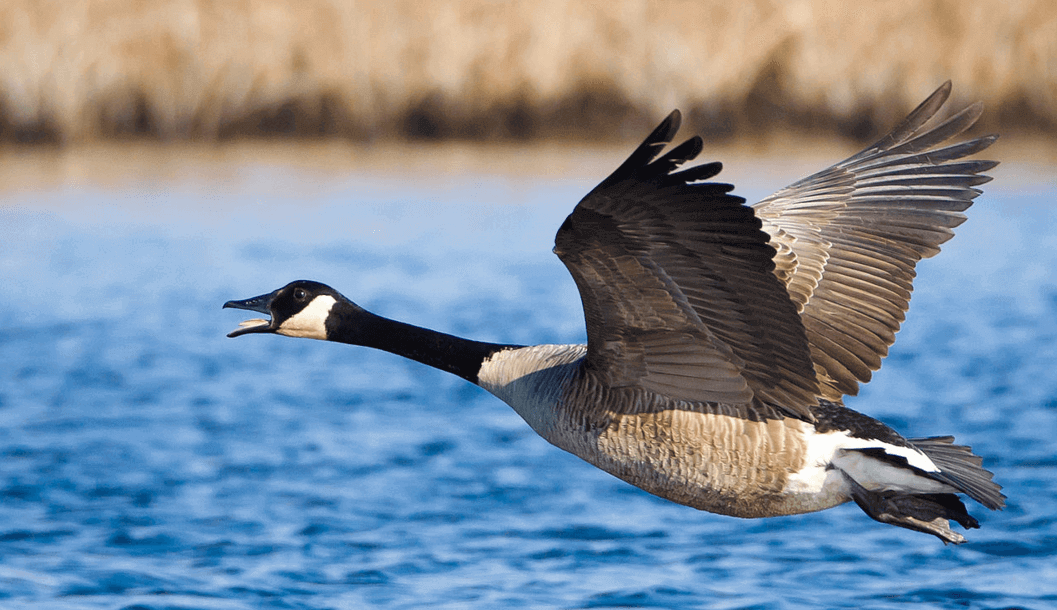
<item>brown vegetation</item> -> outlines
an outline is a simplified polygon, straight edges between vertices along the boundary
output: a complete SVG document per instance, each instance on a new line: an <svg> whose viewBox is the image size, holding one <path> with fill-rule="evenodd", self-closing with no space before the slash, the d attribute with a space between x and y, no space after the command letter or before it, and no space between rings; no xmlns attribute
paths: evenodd
<svg viewBox="0 0 1057 610"><path fill-rule="evenodd" d="M821 0L680 1L585 0L509 3L492 0L296 0L6 0L0 4L0 140L66 142L145 136L162 140L211 140L260 135L329 136L363 139L398 137L614 139L636 134L675 107L683 108L694 128L714 138L790 129L837 133L858 139L872 137L948 78L954 80L957 103L981 99L989 105L984 128L1057 133L1057 3L1047 0L889 0L867 3Z"/></svg>

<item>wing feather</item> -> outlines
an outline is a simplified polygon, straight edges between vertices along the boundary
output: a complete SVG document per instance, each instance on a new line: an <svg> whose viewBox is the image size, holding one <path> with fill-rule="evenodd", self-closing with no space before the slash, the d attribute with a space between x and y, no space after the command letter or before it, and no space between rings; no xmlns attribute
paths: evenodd
<svg viewBox="0 0 1057 610"><path fill-rule="evenodd" d="M945 146L940 145L971 127L982 113L982 104L974 104L930 128L926 126L948 99L951 87L948 81L878 142L846 160L775 193L753 206L776 251L776 277L785 285L802 318L823 397L833 400L858 392L858 384L869 380L892 344L909 305L916 262L939 253L939 246L953 236L953 229L965 220L964 212L981 191L975 187L991 180L983 173L998 164L994 161L961 159L987 149L997 136L987 136Z"/></svg>
<svg viewBox="0 0 1057 610"><path fill-rule="evenodd" d="M610 387L640 387L680 400L749 406L760 401L796 417L811 421L810 407L817 403L818 387L803 325L785 287L775 278L775 253L753 212L741 198L730 195L731 185L705 182L722 168L717 162L676 171L699 154L703 143L695 137L661 154L678 129L680 115L674 111L626 161L578 204L557 233L555 250L575 280L583 302L589 343L584 365Z"/></svg>

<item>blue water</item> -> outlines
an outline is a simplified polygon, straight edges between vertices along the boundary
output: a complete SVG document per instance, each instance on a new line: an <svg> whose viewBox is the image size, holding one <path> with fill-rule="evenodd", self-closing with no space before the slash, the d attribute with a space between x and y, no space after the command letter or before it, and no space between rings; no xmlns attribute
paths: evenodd
<svg viewBox="0 0 1057 610"><path fill-rule="evenodd" d="M376 351L273 336L223 337L246 313L219 309L224 300L258 295L299 277L326 281L375 312L479 339L522 343L582 341L583 334L576 288L550 250L556 227L596 176L552 181L455 173L437 179L306 174L296 170L247 165L225 180L196 177L102 187L67 187L0 195L0 608L170 609L423 607L438 608L1048 608L1057 607L1057 236L1057 182L1052 171L1004 166L941 257L922 264L910 317L884 367L851 406L881 418L908 435L954 434L983 456L1010 498L1002 513L971 507L982 523L967 545L946 547L932 537L872 522L853 504L813 515L748 521L703 513L649 496L547 445L501 402L455 378ZM776 182L740 191L754 198L782 185Z"/></svg>

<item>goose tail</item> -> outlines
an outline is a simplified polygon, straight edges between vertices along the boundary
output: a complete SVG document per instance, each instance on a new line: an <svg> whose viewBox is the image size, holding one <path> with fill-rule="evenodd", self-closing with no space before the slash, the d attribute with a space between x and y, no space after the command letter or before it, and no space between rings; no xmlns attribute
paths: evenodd
<svg viewBox="0 0 1057 610"><path fill-rule="evenodd" d="M935 535L946 543L962 544L967 540L950 528L950 521L955 521L966 529L979 528L979 522L969 514L964 504L954 493L919 493L892 490L874 491L868 490L848 476L852 498L860 508L872 518L880 522ZM929 477L944 483L967 495L989 509L996 510L1004 507L1006 498L1001 492L1001 486L993 482L993 474L981 467L982 459L974 454L969 447L953 444L954 438L950 436L908 439L917 449L925 453L941 471L928 473Z"/></svg>
<svg viewBox="0 0 1057 610"><path fill-rule="evenodd" d="M952 486L987 508L994 510L1002 509L1005 505L1006 496L1000 492L1002 487L993 481L993 473L982 467L982 458L972 453L971 447L955 445L953 436L907 439L916 447L926 454L941 471L933 474L933 477Z"/></svg>

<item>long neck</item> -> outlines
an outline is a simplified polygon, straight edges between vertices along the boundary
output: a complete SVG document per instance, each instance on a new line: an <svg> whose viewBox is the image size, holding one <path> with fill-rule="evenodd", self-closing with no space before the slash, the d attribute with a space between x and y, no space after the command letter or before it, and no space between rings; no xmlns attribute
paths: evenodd
<svg viewBox="0 0 1057 610"><path fill-rule="evenodd" d="M375 348L399 355L453 374L476 384L483 361L493 354L504 349L518 346L480 342L462 338L415 326L376 315L354 305L341 303L327 321L327 340Z"/></svg>

